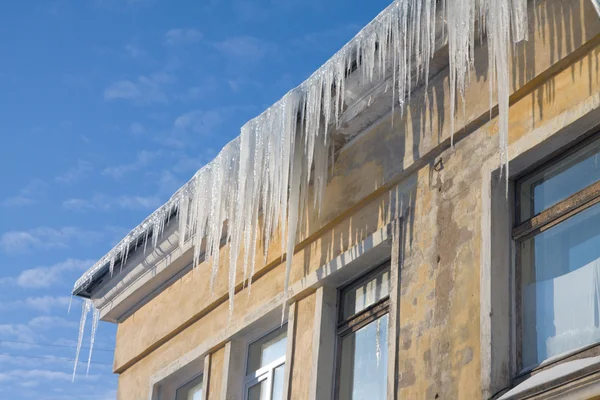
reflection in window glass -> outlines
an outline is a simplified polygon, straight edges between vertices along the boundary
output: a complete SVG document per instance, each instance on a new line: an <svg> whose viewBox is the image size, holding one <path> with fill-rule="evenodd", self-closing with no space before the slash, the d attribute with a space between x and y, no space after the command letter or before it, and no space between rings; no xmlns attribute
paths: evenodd
<svg viewBox="0 0 600 400"><path fill-rule="evenodd" d="M600 341L600 204L597 204L528 240L521 243L522 321L522 349L523 367L533 366L551 357Z"/></svg>
<svg viewBox="0 0 600 400"><path fill-rule="evenodd" d="M265 379L264 381L258 383L248 389L248 395L247 399L250 400L269 400L268 397L268 383Z"/></svg>
<svg viewBox="0 0 600 400"><path fill-rule="evenodd" d="M284 326L276 330L250 345L249 350L247 370L248 375L264 367L282 357L285 356L287 344L287 326Z"/></svg>
<svg viewBox="0 0 600 400"><path fill-rule="evenodd" d="M339 386L339 400L385 400L387 391L387 343L388 315L384 316L357 331L342 338Z"/></svg>
<svg viewBox="0 0 600 400"><path fill-rule="evenodd" d="M543 211L600 180L600 139L561 161L546 168L521 183L519 189L520 221L527 220Z"/></svg>
<svg viewBox="0 0 600 400"><path fill-rule="evenodd" d="M202 396L203 386L203 377L199 376L177 390L175 400L201 400Z"/></svg>
<svg viewBox="0 0 600 400"><path fill-rule="evenodd" d="M247 374L245 382L245 400L281 400L283 397L283 382L285 370L285 358L287 347L287 326L284 325L255 342L250 344L248 352Z"/></svg>
<svg viewBox="0 0 600 400"><path fill-rule="evenodd" d="M389 270L385 269L380 272L367 281L345 291L343 297L343 319L346 319L356 314L383 299L389 296Z"/></svg>
<svg viewBox="0 0 600 400"><path fill-rule="evenodd" d="M275 400L283 400L283 388L285 368L285 364L278 367L274 370L273 380L272 399Z"/></svg>

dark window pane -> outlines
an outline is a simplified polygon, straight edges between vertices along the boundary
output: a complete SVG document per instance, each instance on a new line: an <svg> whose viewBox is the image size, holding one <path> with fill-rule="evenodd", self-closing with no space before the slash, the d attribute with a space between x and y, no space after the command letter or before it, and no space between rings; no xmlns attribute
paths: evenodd
<svg viewBox="0 0 600 400"><path fill-rule="evenodd" d="M268 400L267 380L263 380L263 381L256 384L248 389L248 393L247 400Z"/></svg>
<svg viewBox="0 0 600 400"><path fill-rule="evenodd" d="M185 385L178 389L176 393L176 400L200 400L202 396L203 384L203 379L201 375Z"/></svg>
<svg viewBox="0 0 600 400"><path fill-rule="evenodd" d="M522 354L524 367L535 365L547 359L596 342L600 340L600 203L520 244L521 258L522 303Z"/></svg>
<svg viewBox="0 0 600 400"><path fill-rule="evenodd" d="M387 391L387 342L388 316L386 315L342 339L340 375L339 400L385 400Z"/></svg>
<svg viewBox="0 0 600 400"><path fill-rule="evenodd" d="M283 400L283 388L285 369L285 365L281 365L274 370L273 381L273 385L272 400Z"/></svg>
<svg viewBox="0 0 600 400"><path fill-rule="evenodd" d="M385 269L375 275L367 281L363 281L357 285L344 290L342 302L343 302L343 319L346 319L356 314L379 301L389 296L389 269Z"/></svg>
<svg viewBox="0 0 600 400"><path fill-rule="evenodd" d="M528 219L536 215L563 200L600 180L600 140L597 140L590 145L583 148L577 152L549 167L542 170L519 184L518 190L520 210L519 216L520 222Z"/></svg>

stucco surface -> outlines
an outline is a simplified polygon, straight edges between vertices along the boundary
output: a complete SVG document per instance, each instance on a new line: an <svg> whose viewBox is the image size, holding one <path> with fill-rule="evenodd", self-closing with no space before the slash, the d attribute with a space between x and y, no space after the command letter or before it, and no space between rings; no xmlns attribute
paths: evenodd
<svg viewBox="0 0 600 400"><path fill-rule="evenodd" d="M209 383L206 398L208 400L220 400L221 398L224 375L223 377L225 358L225 348L223 347L211 353L210 358L210 370L208 378Z"/></svg>
<svg viewBox="0 0 600 400"><path fill-rule="evenodd" d="M294 336L294 346L293 357L289 365L291 365L290 393L289 400L301 400L309 398L310 380L311 375L314 321L315 310L316 292L296 302L296 310Z"/></svg>

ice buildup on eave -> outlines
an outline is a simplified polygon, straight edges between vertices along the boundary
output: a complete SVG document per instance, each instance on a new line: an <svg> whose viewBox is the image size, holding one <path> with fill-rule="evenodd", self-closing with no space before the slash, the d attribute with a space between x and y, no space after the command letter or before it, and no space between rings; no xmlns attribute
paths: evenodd
<svg viewBox="0 0 600 400"><path fill-rule="evenodd" d="M282 253L287 254L285 284L286 291L300 217L309 200L320 206L327 180L331 151L331 131L338 125L346 104L344 97L346 80L351 72L360 74L360 82L366 85L392 78L395 106L403 109L414 82L428 80L429 64L436 47L436 23L443 23L441 40L448 44L451 104L451 121L455 113L456 95L463 96L474 64L475 41L487 40L489 60L490 104L499 103L499 153L503 165L508 166L507 150L509 95L509 61L510 45L527 38L527 0L396 0L306 81L288 93L274 105L242 127L240 136L228 144L212 162L204 167L165 204L146 219L77 281L75 289L86 286L100 269L109 267L111 275L117 261L124 265L130 251L138 247L144 251L155 246L169 218L178 212L180 245L188 237L194 244L194 266L204 259L212 264L212 272L206 278L213 282L218 271L220 250L223 234L229 249L229 291L230 311L233 306L237 268L243 268L245 278L251 278L256 264L264 261L270 240L277 232L282 238ZM263 258L255 260L256 248L258 242L263 242ZM89 312L94 308L88 299L83 312ZM314 186L313 195L309 199L309 182ZM238 266L239 257L244 261ZM83 334L82 326L79 343Z"/></svg>

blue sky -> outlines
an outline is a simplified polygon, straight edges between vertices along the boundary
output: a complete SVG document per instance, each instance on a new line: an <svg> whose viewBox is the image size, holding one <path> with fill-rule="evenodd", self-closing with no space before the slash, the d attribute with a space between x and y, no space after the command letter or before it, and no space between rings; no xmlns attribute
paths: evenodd
<svg viewBox="0 0 600 400"><path fill-rule="evenodd" d="M133 227L154 210L239 132L240 127L306 78L386 6L390 0L353 1L327 0L43 0L6 2L0 15L0 105L2 182L0 192L0 399L105 400L115 398L117 379L110 374L116 327L106 323L100 324L90 377L85 378L85 368L74 384L70 382L81 302L74 300L71 315L66 315L70 290L74 281Z"/></svg>

